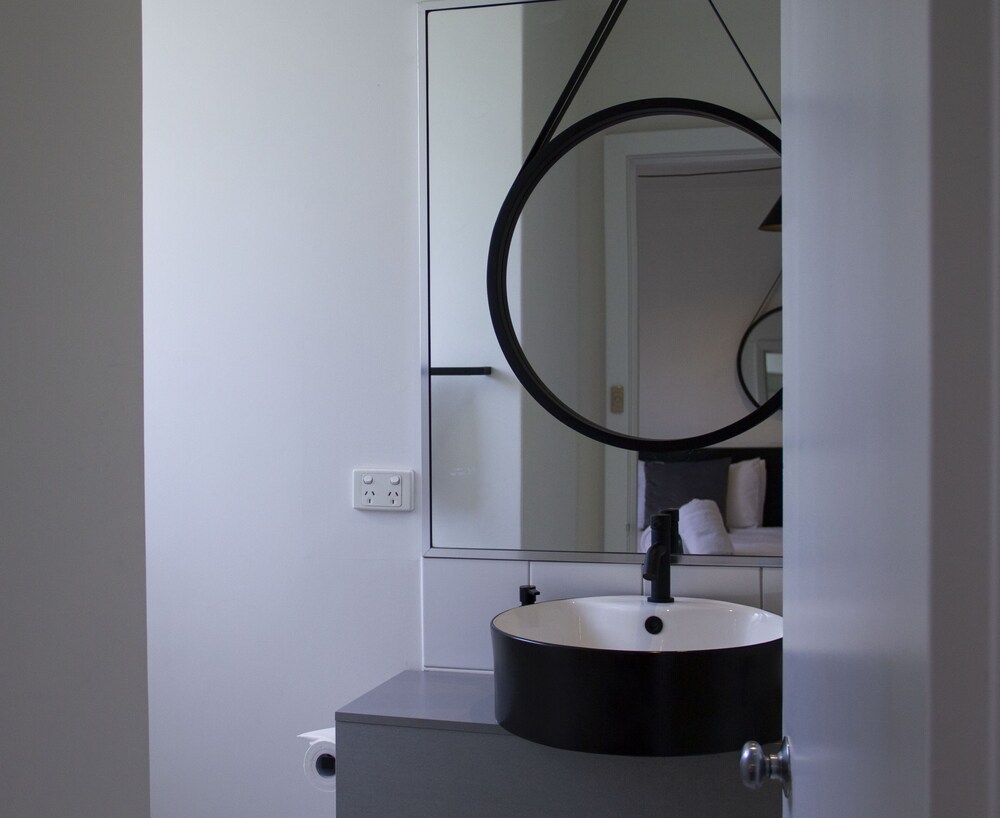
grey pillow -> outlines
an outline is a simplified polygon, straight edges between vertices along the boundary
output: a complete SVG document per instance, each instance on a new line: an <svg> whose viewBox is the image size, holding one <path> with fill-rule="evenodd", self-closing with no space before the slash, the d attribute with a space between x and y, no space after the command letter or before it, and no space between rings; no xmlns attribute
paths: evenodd
<svg viewBox="0 0 1000 818"><path fill-rule="evenodd" d="M724 518L725 513L728 483L728 475L731 458L716 458L707 460L667 462L661 461L645 461L645 486L642 528L648 528L652 515L671 508L678 508L693 499L714 500Z"/></svg>

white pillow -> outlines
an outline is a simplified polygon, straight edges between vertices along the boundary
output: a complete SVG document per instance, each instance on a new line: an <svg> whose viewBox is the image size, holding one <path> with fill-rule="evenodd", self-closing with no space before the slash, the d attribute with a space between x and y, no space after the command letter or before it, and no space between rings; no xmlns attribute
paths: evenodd
<svg viewBox="0 0 1000 818"><path fill-rule="evenodd" d="M730 529L760 527L762 523L764 500L766 485L766 463L761 457L748 460L735 462L730 465L729 470L726 505L726 520Z"/></svg>
<svg viewBox="0 0 1000 818"><path fill-rule="evenodd" d="M767 477L766 460L760 458L758 466L759 486L759 491L757 513L757 520L759 520L759 526L763 526L763 518L766 495L767 481Z"/></svg>
<svg viewBox="0 0 1000 818"><path fill-rule="evenodd" d="M727 531L720 511L715 501L709 500L693 499L679 508L678 528L685 554L717 554L730 555L734 553L732 542Z"/></svg>

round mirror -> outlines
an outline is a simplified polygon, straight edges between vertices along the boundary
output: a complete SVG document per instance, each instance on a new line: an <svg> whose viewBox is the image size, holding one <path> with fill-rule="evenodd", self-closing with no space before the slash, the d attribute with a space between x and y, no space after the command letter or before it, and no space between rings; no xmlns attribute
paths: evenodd
<svg viewBox="0 0 1000 818"><path fill-rule="evenodd" d="M695 100L660 98L624 103L598 112L565 129L544 146L522 167L499 213L492 236L488 262L488 296L492 322L502 350L521 384L551 415L590 438L625 449L657 451L697 449L727 440L761 423L781 406L781 391L765 391L748 414L731 354L748 322L775 285L775 269L780 269L780 235L757 230L780 193L780 140L766 128L733 110ZM654 144L656 134L708 133L712 137L679 155L653 150L640 156L617 148L624 142ZM580 195L596 189L604 195Z"/></svg>
<svg viewBox="0 0 1000 818"><path fill-rule="evenodd" d="M752 323L744 335L737 355L739 380L745 394L755 406L760 406L782 390L782 309L778 307L763 314Z"/></svg>

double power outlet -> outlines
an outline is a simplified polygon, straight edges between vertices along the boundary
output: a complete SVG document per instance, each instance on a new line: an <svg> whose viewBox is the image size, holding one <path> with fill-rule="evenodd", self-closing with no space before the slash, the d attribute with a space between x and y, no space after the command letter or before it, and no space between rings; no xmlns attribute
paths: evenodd
<svg viewBox="0 0 1000 818"><path fill-rule="evenodd" d="M353 473L353 508L365 510L379 510L408 511L413 509L413 470L395 470L355 469Z"/></svg>

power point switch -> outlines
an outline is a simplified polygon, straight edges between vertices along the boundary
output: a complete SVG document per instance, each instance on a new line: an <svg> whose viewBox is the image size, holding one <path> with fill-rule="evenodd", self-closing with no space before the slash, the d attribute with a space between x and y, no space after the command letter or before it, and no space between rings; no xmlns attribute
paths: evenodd
<svg viewBox="0 0 1000 818"><path fill-rule="evenodd" d="M355 469L353 473L353 508L367 510L408 511L413 509L413 470L404 470Z"/></svg>

